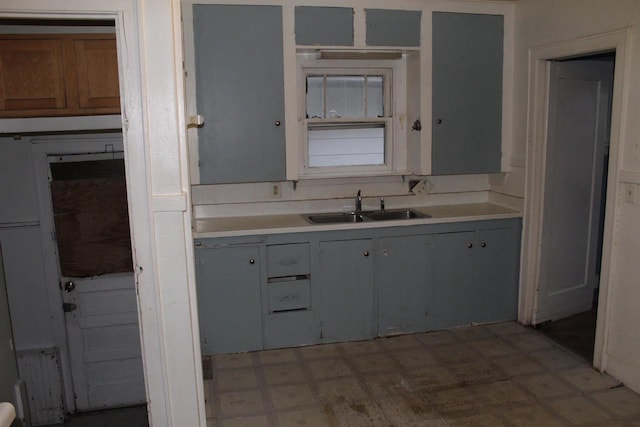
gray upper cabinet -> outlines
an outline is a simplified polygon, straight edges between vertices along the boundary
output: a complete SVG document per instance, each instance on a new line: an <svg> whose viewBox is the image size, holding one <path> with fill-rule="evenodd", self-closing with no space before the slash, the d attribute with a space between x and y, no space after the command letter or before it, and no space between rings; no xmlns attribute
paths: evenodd
<svg viewBox="0 0 640 427"><path fill-rule="evenodd" d="M353 46L353 9L340 7L323 7L297 6L295 9L295 36L297 45L349 46Z"/></svg>
<svg viewBox="0 0 640 427"><path fill-rule="evenodd" d="M282 9L277 6L205 5L193 5L196 79L196 97L198 114L205 117L205 125L198 130L200 184L208 184L271 181L282 181L286 178L285 150L283 52Z"/></svg>
<svg viewBox="0 0 640 427"><path fill-rule="evenodd" d="M502 89L504 16L457 13L434 12L433 17L433 65L432 96L433 100L432 151L432 175L500 172L501 168L502 128Z"/></svg>
<svg viewBox="0 0 640 427"><path fill-rule="evenodd" d="M390 10L384 9L365 9L366 21L366 46L388 46L419 47L421 38L421 11Z"/></svg>
<svg viewBox="0 0 640 427"><path fill-rule="evenodd" d="M322 342L336 342L367 339L375 336L374 323L373 264L373 245L370 239L334 241L320 242L319 251L319 262L320 280L319 284L322 336Z"/></svg>

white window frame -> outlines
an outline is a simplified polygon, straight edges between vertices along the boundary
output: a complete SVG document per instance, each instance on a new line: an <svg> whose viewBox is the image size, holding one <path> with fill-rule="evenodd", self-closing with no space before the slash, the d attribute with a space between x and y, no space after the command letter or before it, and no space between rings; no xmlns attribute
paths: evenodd
<svg viewBox="0 0 640 427"><path fill-rule="evenodd" d="M366 176L395 175L406 173L406 137L403 132L399 132L400 125L403 120L406 103L404 69L404 60L329 60L310 58L298 57L298 113L300 149L299 166L299 175L301 179L337 177ZM383 75L383 97L384 117L378 118L340 118L310 119L306 117L306 76L329 75ZM309 124L318 123L342 123L384 123L385 129L384 155L385 159L384 164L378 165L361 165L322 167L309 167L309 151L308 130Z"/></svg>

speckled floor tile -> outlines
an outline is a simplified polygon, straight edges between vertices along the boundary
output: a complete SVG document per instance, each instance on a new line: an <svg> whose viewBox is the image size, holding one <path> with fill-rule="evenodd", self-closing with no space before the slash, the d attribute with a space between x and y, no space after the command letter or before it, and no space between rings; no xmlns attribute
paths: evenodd
<svg viewBox="0 0 640 427"><path fill-rule="evenodd" d="M587 362L534 330L511 322L499 324L354 342L264 351L203 358L208 379L204 381L205 402L208 427L299 427L449 427L456 426L525 427L529 426L640 427L640 397L611 377L593 370Z"/></svg>

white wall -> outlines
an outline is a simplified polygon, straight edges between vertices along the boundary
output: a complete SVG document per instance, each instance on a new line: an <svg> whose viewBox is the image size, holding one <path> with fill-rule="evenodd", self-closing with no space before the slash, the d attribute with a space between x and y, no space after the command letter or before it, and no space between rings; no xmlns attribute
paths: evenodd
<svg viewBox="0 0 640 427"><path fill-rule="evenodd" d="M640 183L640 145L637 140L640 133L640 123L637 119L640 115L640 80L634 77L640 75L640 1L634 0L519 0L516 6L516 27L514 75L514 158L524 157L527 145L529 93L529 49L631 27L627 56L628 69L624 70L625 80L615 84L623 84L625 92L621 112L620 163L621 173L609 183L610 188L626 188L623 182L631 182L636 190ZM636 390L640 392L640 331L637 326L640 322L640 285L637 255L640 251L640 198L633 204L626 203L620 192L615 200L612 254L609 260L610 271L607 295L601 296L606 302L607 310L601 309L598 316L605 316L603 368Z"/></svg>

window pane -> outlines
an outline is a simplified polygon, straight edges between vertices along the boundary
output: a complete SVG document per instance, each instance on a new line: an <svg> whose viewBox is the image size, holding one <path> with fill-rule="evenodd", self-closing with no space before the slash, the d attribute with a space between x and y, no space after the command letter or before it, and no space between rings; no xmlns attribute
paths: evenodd
<svg viewBox="0 0 640 427"><path fill-rule="evenodd" d="M324 76L307 76L307 98L306 100L307 118L324 118L324 98L323 94Z"/></svg>
<svg viewBox="0 0 640 427"><path fill-rule="evenodd" d="M332 128L309 129L308 134L309 158L309 167L322 167L368 165L384 165L384 138L385 130L383 125L375 124L374 127Z"/></svg>
<svg viewBox="0 0 640 427"><path fill-rule="evenodd" d="M383 96L383 76L367 76L367 113L366 117L384 117Z"/></svg>
<svg viewBox="0 0 640 427"><path fill-rule="evenodd" d="M360 118L364 117L364 106L365 76L327 76L326 81L326 87L327 109L326 113L328 118L336 118L340 117L347 118Z"/></svg>

